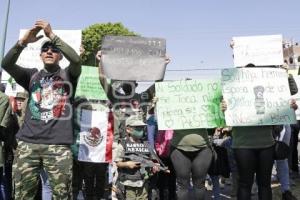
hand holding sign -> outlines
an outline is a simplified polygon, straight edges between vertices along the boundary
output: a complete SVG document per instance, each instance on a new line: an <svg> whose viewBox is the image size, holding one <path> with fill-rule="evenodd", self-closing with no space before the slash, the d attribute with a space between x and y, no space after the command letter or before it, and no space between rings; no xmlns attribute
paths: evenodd
<svg viewBox="0 0 300 200"><path fill-rule="evenodd" d="M96 57L97 61L99 61L100 62L102 54L101 51L97 51Z"/></svg>
<svg viewBox="0 0 300 200"><path fill-rule="evenodd" d="M298 108L298 107L297 103L295 99L291 99L290 104L290 105L292 109L297 110Z"/></svg>

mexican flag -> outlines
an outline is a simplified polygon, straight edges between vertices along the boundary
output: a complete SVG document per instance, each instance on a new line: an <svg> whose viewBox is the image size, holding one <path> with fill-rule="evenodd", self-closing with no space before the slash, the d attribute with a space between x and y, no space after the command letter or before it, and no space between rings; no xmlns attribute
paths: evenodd
<svg viewBox="0 0 300 200"><path fill-rule="evenodd" d="M78 159L79 161L99 163L108 162L112 162L112 153L113 131L113 116L111 112L104 111L94 110L81 109L80 114L80 127Z"/></svg>

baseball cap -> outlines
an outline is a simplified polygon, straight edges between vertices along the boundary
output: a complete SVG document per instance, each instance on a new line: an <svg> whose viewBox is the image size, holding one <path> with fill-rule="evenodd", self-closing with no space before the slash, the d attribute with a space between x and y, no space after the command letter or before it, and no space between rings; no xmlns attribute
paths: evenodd
<svg viewBox="0 0 300 200"><path fill-rule="evenodd" d="M127 127L128 126L145 126L146 124L136 115L131 115L131 116L127 118L125 123Z"/></svg>
<svg viewBox="0 0 300 200"><path fill-rule="evenodd" d="M60 50L55 44L48 40L47 40L42 44L41 49L42 52L44 49L52 48L50 49L57 50L59 53L60 51Z"/></svg>
<svg viewBox="0 0 300 200"><path fill-rule="evenodd" d="M24 99L28 98L28 94L24 92L17 92L15 99L16 98L20 98Z"/></svg>

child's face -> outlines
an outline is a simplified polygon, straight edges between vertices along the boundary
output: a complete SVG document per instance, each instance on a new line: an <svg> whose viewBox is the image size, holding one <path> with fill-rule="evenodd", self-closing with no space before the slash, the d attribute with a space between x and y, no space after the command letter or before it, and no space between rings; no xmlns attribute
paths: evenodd
<svg viewBox="0 0 300 200"><path fill-rule="evenodd" d="M128 131L129 135L135 139L141 139L144 135L144 126L128 126L127 129L127 133Z"/></svg>

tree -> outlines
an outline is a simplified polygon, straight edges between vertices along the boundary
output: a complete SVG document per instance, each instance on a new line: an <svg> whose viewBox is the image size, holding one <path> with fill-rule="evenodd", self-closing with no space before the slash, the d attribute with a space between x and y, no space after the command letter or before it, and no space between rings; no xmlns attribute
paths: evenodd
<svg viewBox="0 0 300 200"><path fill-rule="evenodd" d="M94 66L96 66L95 53L101 48L102 38L106 35L113 35L132 36L136 36L137 34L131 31L130 31L121 24L123 23L109 23L101 24L97 23L90 26L86 28L82 31L82 43L85 50L82 56L82 61L83 65Z"/></svg>

